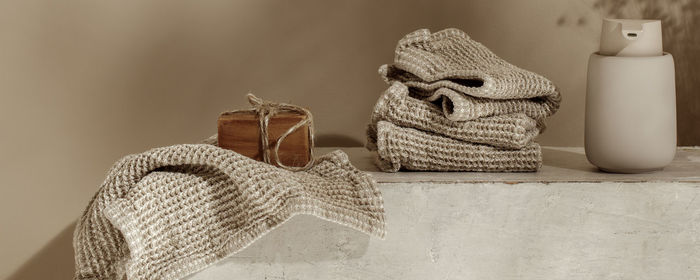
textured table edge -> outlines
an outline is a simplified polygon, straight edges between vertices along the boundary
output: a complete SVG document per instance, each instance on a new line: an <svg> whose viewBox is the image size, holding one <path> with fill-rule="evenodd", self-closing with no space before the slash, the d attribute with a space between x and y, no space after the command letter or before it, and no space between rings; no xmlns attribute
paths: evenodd
<svg viewBox="0 0 700 280"><path fill-rule="evenodd" d="M393 173L387 173L379 171L374 164L374 154L361 147L316 147L316 155L324 154L334 150L343 150L357 168L372 175L378 183L442 183L446 184L461 183L504 183L508 184L531 183L595 183L608 182L631 183L700 183L700 147L679 147L672 163L662 170L647 173L635 174L615 174L602 172L588 162L583 147L557 147L543 146L543 166L538 172L522 173L455 172L426 172L404 171Z"/></svg>

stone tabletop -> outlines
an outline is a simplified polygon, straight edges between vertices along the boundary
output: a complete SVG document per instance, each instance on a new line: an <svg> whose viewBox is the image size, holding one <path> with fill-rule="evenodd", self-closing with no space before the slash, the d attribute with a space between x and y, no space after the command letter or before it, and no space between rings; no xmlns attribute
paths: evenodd
<svg viewBox="0 0 700 280"><path fill-rule="evenodd" d="M616 174L601 172L587 161L583 147L543 147L543 166L538 172L526 173L496 173L474 172L424 172L406 171L394 173L385 173L378 170L373 162L374 154L361 147L344 148L317 148L317 155L326 153L336 149L341 149L347 153L352 163L359 169L371 173L379 183L400 183L423 182L446 183L486 183L490 182L511 183L545 183L568 182L689 182L693 183L700 182L700 147L684 147L678 149L674 161L663 170L640 174Z"/></svg>
<svg viewBox="0 0 700 280"><path fill-rule="evenodd" d="M679 148L674 162L664 170L645 174L618 174L602 173L588 163L582 148L543 147L544 165L538 173L419 172L382 173L373 165L373 154L362 148L342 148L356 167L372 174L379 183L386 215L387 235L384 240L368 236L352 229L309 216L295 217L242 251L192 276L188 280L259 279L405 279L696 279L700 270L700 243L697 238L700 225L700 148ZM318 148L318 155L339 148Z"/></svg>

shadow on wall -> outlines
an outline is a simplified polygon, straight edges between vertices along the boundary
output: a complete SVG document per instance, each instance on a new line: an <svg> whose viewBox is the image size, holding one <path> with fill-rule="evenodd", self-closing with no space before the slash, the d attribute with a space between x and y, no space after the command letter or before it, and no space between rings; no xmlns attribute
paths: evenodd
<svg viewBox="0 0 700 280"><path fill-rule="evenodd" d="M663 28L663 42L665 50L673 55L675 60L677 98L678 144L682 146L689 146L700 145L700 132L697 128L700 124L700 97L697 93L700 89L700 83L697 79L700 74L700 48L700 30L695 29L700 27L700 1L694 0L610 0L596 0L592 7L601 11L606 17L618 18L661 19Z"/></svg>
<svg viewBox="0 0 700 280"><path fill-rule="evenodd" d="M74 256L72 244L73 234L76 223L75 221L65 228L45 246L27 261L16 271L7 278L7 280L17 280L62 279L72 279L74 275Z"/></svg>

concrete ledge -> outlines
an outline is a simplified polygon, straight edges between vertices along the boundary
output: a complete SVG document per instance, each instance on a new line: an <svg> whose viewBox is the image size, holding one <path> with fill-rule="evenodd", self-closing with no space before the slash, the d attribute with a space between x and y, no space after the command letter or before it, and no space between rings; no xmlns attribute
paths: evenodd
<svg viewBox="0 0 700 280"><path fill-rule="evenodd" d="M684 183L524 183L515 185L500 183L478 184L391 183L382 185L387 216L388 234L385 240L371 238L353 230L308 216L296 217L243 251L190 278L192 280L217 279L696 279L700 271L700 245L698 241L700 226L700 204L698 184Z"/></svg>
<svg viewBox="0 0 700 280"><path fill-rule="evenodd" d="M308 216L298 216L241 252L189 278L193 280L242 279L620 279L697 279L700 274L700 156L697 149L681 149L673 165L661 172L637 175L620 175L601 173L586 162L580 148L545 148L545 168L539 173L455 173L407 172L387 174L373 170L370 153L358 148L345 149L358 167L372 173L377 179L385 201L388 234L385 240L373 238L348 228Z"/></svg>
<svg viewBox="0 0 700 280"><path fill-rule="evenodd" d="M347 153L354 165L364 171L370 172L380 183L404 182L408 183L427 182L460 183L499 182L512 183L535 182L541 183L568 182L700 182L700 148L679 148L673 162L663 170L654 172L639 174L616 174L601 172L587 161L583 148L577 147L543 147L543 167L539 172L527 173L497 173L475 172L409 172L385 173L378 170L373 162L374 154L363 148L341 148ZM336 148L319 148L317 154L324 154Z"/></svg>

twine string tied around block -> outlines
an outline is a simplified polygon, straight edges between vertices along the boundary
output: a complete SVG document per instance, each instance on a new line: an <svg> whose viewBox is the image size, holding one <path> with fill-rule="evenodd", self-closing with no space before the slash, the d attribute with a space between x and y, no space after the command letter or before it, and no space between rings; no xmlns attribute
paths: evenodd
<svg viewBox="0 0 700 280"><path fill-rule="evenodd" d="M262 99L250 93L247 96L249 103L253 106L253 110L257 115L260 130L262 151L263 155L263 162L271 164L271 154L277 166L290 171L301 171L306 170L312 167L314 163L314 155L313 151L314 143L313 117L310 111L299 106L290 104L273 102ZM280 146L284 139L297 130L308 124L309 134L309 162L302 167L288 166L281 162L278 155ZM270 118L281 112L294 112L302 114L306 117L291 127L277 139L272 152L269 147L268 130L268 126Z"/></svg>

